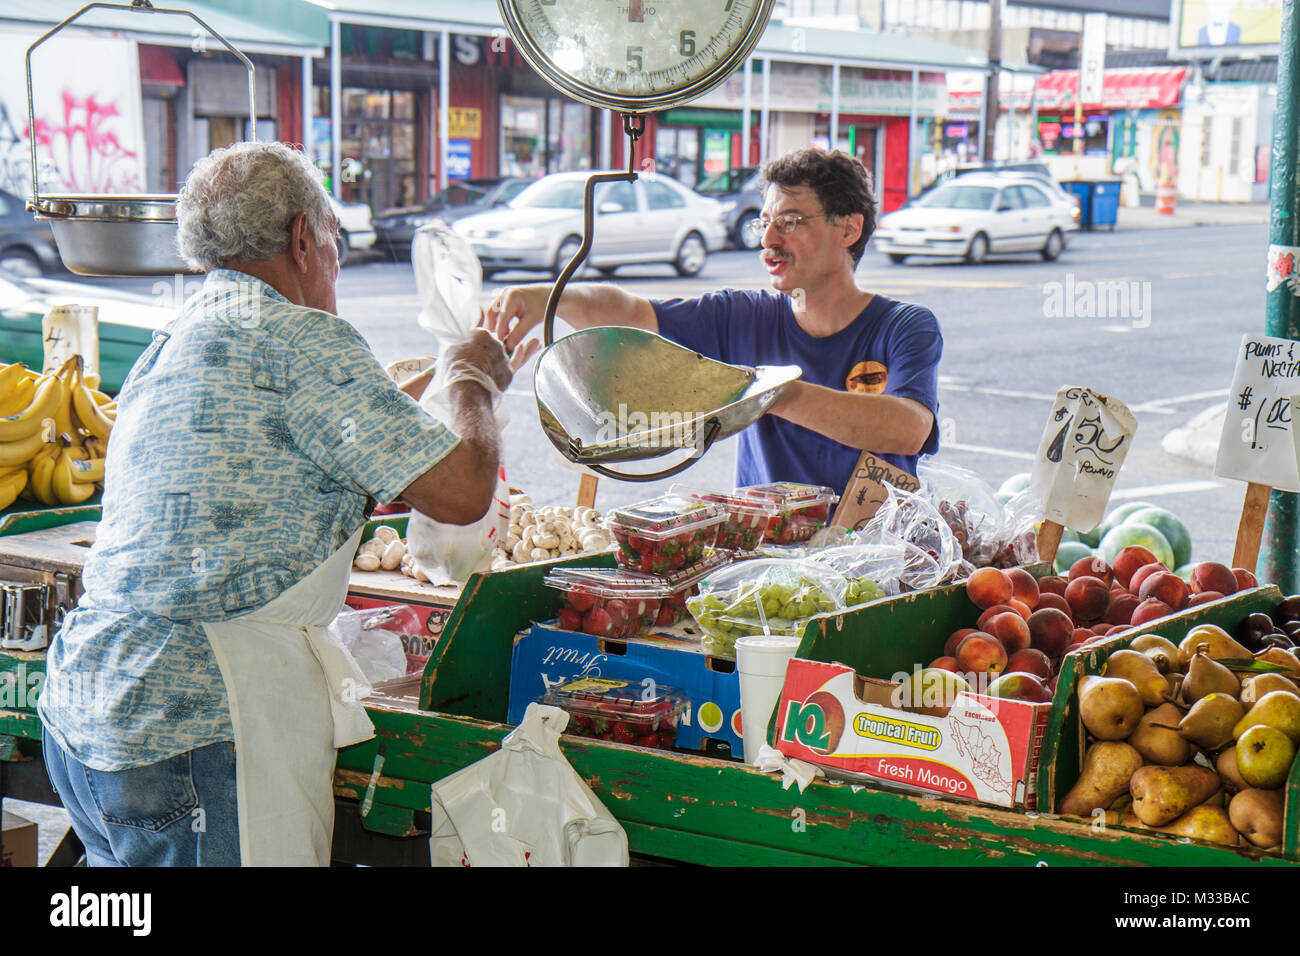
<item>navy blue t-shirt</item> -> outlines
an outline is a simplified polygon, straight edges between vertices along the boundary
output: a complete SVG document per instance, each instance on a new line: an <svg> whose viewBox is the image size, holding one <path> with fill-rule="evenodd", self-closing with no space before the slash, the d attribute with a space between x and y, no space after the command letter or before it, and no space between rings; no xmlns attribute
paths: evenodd
<svg viewBox="0 0 1300 956"><path fill-rule="evenodd" d="M800 365L804 381L835 389L898 396L915 400L931 410L936 417L921 453L932 454L938 450L937 371L943 344L937 320L929 309L876 295L855 320L839 332L821 339L810 335L797 325L789 297L769 291L723 290L695 299L677 299L653 302L661 335L708 357L738 365ZM782 481L825 485L841 493L847 485L861 451L769 413L740 434L736 486ZM882 453L881 458L915 475L918 456Z"/></svg>

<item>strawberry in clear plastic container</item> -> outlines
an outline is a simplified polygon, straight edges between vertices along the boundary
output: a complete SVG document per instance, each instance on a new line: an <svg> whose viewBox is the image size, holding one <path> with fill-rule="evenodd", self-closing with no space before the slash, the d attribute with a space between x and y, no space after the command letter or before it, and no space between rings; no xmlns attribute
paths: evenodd
<svg viewBox="0 0 1300 956"><path fill-rule="evenodd" d="M682 485L674 485L671 490L673 494L681 494L697 500L720 505L726 509L727 517L720 527L714 547L719 550L740 551L754 551L760 547L770 526L780 513L775 503L759 497L690 488Z"/></svg>
<svg viewBox="0 0 1300 956"><path fill-rule="evenodd" d="M670 688L661 686L651 689L649 698L643 684L604 678L577 678L548 691L540 702L563 709L571 716L565 733L623 744L660 749L671 749L675 743L678 724L687 707L687 699Z"/></svg>
<svg viewBox="0 0 1300 956"><path fill-rule="evenodd" d="M700 562L715 544L720 526L726 521L727 512L723 506L677 495L667 495L611 512L606 523L619 547L615 555L620 564L630 570L661 575L687 568Z"/></svg>
<svg viewBox="0 0 1300 956"><path fill-rule="evenodd" d="M828 523L832 507L840 498L831 488L788 482L776 482L768 484L747 486L735 489L735 495L749 497L774 503L779 510L767 529L765 541L776 544L789 544L807 540Z"/></svg>
<svg viewBox="0 0 1300 956"><path fill-rule="evenodd" d="M671 590L661 583L641 576L598 569L576 569L562 568L554 571L544 579L544 584L562 593L562 601L557 613L558 626L563 629L597 636L627 639L647 633L655 627L661 611L661 606Z"/></svg>

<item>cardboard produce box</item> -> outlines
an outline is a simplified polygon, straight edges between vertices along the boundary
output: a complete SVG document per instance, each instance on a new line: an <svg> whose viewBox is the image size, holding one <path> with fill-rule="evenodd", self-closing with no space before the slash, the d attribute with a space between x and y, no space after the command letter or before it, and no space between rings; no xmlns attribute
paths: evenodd
<svg viewBox="0 0 1300 956"><path fill-rule="evenodd" d="M790 660L777 712L777 749L787 756L816 764L833 777L859 781L877 781L912 790L937 793L1008 807L1035 808L1038 755L1051 706L960 692L945 716L934 716L897 709L890 702L897 683L861 676L848 666L797 658Z"/></svg>
<svg viewBox="0 0 1300 956"><path fill-rule="evenodd" d="M34 867L38 865L38 825L16 814L4 810L2 824L2 836L3 848L0 852L0 867Z"/></svg>

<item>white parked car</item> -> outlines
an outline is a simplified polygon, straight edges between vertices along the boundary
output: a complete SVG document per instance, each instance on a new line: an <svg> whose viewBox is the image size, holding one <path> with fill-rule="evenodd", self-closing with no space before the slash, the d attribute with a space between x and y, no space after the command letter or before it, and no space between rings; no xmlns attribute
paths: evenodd
<svg viewBox="0 0 1300 956"><path fill-rule="evenodd" d="M991 254L1036 251L1047 262L1056 259L1066 246L1068 233L1078 229L1074 205L1065 195L1032 177L970 173L953 180L914 201L911 205L881 217L871 243L898 264L911 255L956 257L977 264Z"/></svg>
<svg viewBox="0 0 1300 956"><path fill-rule="evenodd" d="M673 265L679 275L692 277L701 271L709 253L721 249L727 240L726 212L720 203L697 194L665 174L645 174L633 182L599 183L595 192L596 211L593 243L585 264L607 275L623 264L666 263ZM485 277L510 269L544 271L557 276L579 248L583 231L583 194L589 171L556 173L543 177L513 198L505 207L465 217L454 223L453 229L468 240L482 265Z"/></svg>
<svg viewBox="0 0 1300 956"><path fill-rule="evenodd" d="M376 243L377 233L372 221L372 213L369 205L362 203L343 203L330 195L330 205L340 224L339 239L339 259L340 265L344 262L350 249L367 250Z"/></svg>

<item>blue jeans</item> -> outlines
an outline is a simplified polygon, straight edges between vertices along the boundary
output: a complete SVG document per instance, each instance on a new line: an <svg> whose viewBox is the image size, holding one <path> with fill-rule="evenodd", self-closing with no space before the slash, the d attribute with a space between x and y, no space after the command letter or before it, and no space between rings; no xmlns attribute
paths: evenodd
<svg viewBox="0 0 1300 956"><path fill-rule="evenodd" d="M211 744L147 766L112 772L92 770L71 756L46 731L43 736L44 760L52 783L71 819L74 830L86 848L87 866L238 866L240 862L234 747L231 743Z"/></svg>

